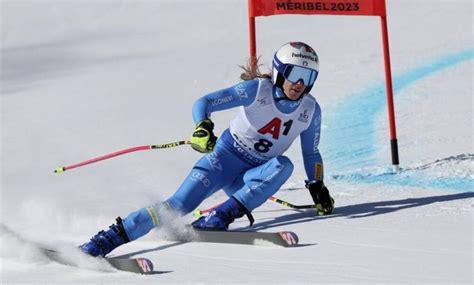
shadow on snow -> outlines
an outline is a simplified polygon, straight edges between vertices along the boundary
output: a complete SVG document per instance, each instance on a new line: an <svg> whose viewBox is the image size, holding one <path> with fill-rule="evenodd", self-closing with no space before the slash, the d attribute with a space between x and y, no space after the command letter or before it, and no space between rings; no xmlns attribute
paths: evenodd
<svg viewBox="0 0 474 285"><path fill-rule="evenodd" d="M337 207L337 205L332 215L328 216L316 216L314 210L299 210L295 213L281 216L268 220L256 223L253 228L255 230L260 230L294 224L310 222L315 220L336 218L345 217L350 219L361 218L386 214L406 209L424 206L436 203L473 198L474 198L474 193L470 192L465 193L461 193L446 195L435 196L415 198L410 198L397 200L373 202Z"/></svg>

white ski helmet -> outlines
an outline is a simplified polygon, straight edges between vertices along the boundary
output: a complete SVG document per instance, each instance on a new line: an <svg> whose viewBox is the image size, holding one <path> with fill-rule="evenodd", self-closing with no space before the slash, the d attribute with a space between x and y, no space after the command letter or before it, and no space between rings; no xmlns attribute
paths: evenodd
<svg viewBox="0 0 474 285"><path fill-rule="evenodd" d="M282 88L285 79L293 83L295 83L301 80L306 87L304 93L309 93L318 75L319 69L319 59L317 53L308 45L302 42L290 42L280 47L276 52L273 58L272 82L277 88Z"/></svg>

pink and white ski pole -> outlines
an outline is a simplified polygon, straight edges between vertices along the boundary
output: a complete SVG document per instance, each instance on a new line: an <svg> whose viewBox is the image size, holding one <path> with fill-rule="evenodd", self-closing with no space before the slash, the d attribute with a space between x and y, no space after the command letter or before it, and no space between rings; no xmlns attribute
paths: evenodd
<svg viewBox="0 0 474 285"><path fill-rule="evenodd" d="M186 140L182 140L184 141L180 141L169 143L164 144L150 145L138 146L125 149L108 154L95 158L94 158L81 162L67 166L60 166L55 169L53 173L62 173L68 170L80 167L97 162L108 159L118 156L133 152L145 150L159 149L163 149L175 147L187 144L191 144L191 142Z"/></svg>

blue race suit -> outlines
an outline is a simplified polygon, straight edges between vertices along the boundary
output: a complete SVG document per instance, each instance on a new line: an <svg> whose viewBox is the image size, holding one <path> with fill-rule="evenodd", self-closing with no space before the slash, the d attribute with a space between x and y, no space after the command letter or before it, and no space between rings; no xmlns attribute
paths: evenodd
<svg viewBox="0 0 474 285"><path fill-rule="evenodd" d="M179 188L164 204L173 210L183 215L193 211L202 201L222 188L228 196L233 196L249 211L259 207L281 187L290 176L293 170L293 163L285 156L281 155L265 160L256 158L237 145L234 138L227 128L217 142L213 152L205 155L197 162ZM255 80L245 81L231 87L211 93L197 100L193 107L193 121L197 123L210 117L213 112L224 110L240 106L247 106L255 102L258 91L260 78ZM318 149L320 135L321 111L318 103L314 100L315 108L308 128L300 133L300 139L306 173L309 180L323 180L322 165L322 159ZM164 205L160 203L131 213L122 221L130 241L142 236L158 225L160 208ZM280 99L284 97L279 88L274 87L271 89L272 97L279 112L288 114L296 110L298 102Z"/></svg>

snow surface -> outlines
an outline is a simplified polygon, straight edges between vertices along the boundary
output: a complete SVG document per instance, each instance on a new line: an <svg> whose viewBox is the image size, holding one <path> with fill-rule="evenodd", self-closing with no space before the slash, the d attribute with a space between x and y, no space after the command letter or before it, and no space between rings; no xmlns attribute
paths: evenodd
<svg viewBox="0 0 474 285"><path fill-rule="evenodd" d="M248 58L247 1L94 1L1 1L1 283L160 284L205 284L209 283L302 284L336 283L357 284L473 284L473 276L473 53L472 0L447 0L387 1L388 18L401 167L399 175L390 174L390 157L379 19L371 17L297 16L257 18L258 49L265 70L270 68L272 54L280 45L293 40L305 41L317 49L321 60L321 71L313 93L323 108L323 128L321 148L325 161L327 184L336 201L336 210L331 217L317 217L313 211L295 211L269 201L254 212L256 229L264 231L291 230L299 234L302 247L292 248L175 242L169 239L169 233L194 219L190 215L114 251L112 255L143 256L151 259L162 274L143 276L115 271L96 260L79 260L80 268L61 265L49 260L36 248L35 243L68 248L86 241L93 234L111 224L115 217L165 199L172 194L200 155L187 147L133 153L57 175L51 171L59 165L67 165L132 146L170 142L187 138L193 129L191 110L193 102L203 94L238 83L239 68ZM295 204L307 204L312 201L303 186L304 173L298 142L288 152L296 167L292 177L275 196ZM232 110L212 115L219 134L236 112ZM206 208L224 200L224 194L217 193L199 207ZM233 228L246 227L248 222L242 219L232 224Z"/></svg>

